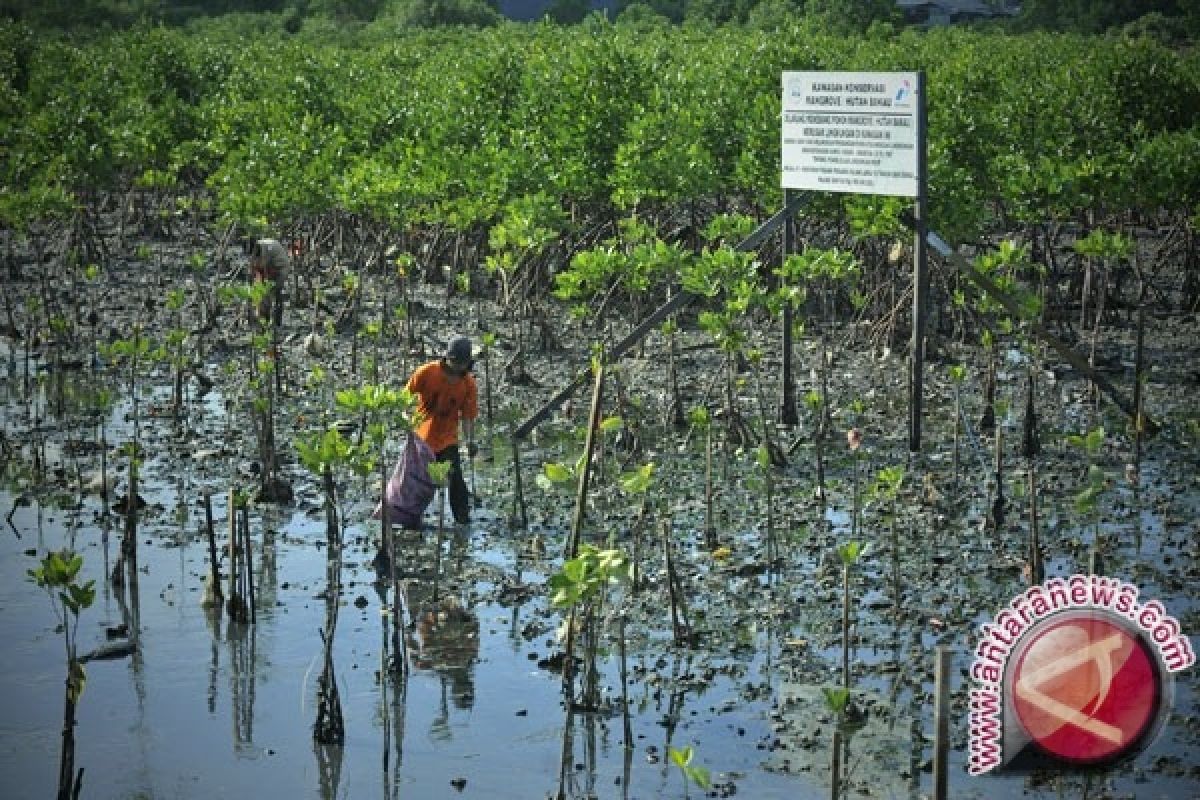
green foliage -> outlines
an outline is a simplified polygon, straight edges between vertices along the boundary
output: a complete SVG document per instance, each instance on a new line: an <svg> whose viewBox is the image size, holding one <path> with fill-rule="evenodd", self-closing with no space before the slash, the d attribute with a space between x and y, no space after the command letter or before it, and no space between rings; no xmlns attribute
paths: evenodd
<svg viewBox="0 0 1200 800"><path fill-rule="evenodd" d="M1115 262L1129 258L1134 251L1135 243L1132 238L1119 232L1109 233L1101 229L1096 229L1091 231L1085 236L1075 241L1073 245L1074 250L1081 255Z"/></svg>
<svg viewBox="0 0 1200 800"><path fill-rule="evenodd" d="M438 486L446 486L449 479L449 475L453 465L449 461L443 462L433 461L428 466L428 470L431 481Z"/></svg>
<svg viewBox="0 0 1200 800"><path fill-rule="evenodd" d="M876 22L900 23L900 12L893 0L804 0L804 10L807 15L817 17L821 23L839 32L864 32Z"/></svg>
<svg viewBox="0 0 1200 800"><path fill-rule="evenodd" d="M94 581L90 580L83 585L76 582L83 563L83 556L69 551L52 552L45 556L36 568L26 570L30 580L40 587L56 595L64 610L70 613L71 617L77 617L82 610L91 606L95 598Z"/></svg>
<svg viewBox="0 0 1200 800"><path fill-rule="evenodd" d="M356 454L356 447L343 436L338 428L332 427L322 432L298 437L295 442L296 451L302 465L315 475L321 476L327 467L331 469L350 463Z"/></svg>
<svg viewBox="0 0 1200 800"><path fill-rule="evenodd" d="M823 687L822 691L825 702L830 711L839 716L844 714L848 706L850 698L850 690L843 687Z"/></svg>
<svg viewBox="0 0 1200 800"><path fill-rule="evenodd" d="M62 627L67 649L68 666L67 685L67 698L70 703L76 703L84 690L86 675L83 665L75 658L75 638L80 613L91 606L95 599L94 579L81 584L78 579L83 563L83 556L67 550L48 552L36 567L27 570L28 579L47 592L57 617Z"/></svg>
<svg viewBox="0 0 1200 800"><path fill-rule="evenodd" d="M1106 435L1105 429L1101 426L1089 430L1083 434L1070 434L1066 437L1069 445L1081 449L1090 461L1095 459L1102 451Z"/></svg>
<svg viewBox="0 0 1200 800"><path fill-rule="evenodd" d="M1077 218L1082 210L1195 209L1200 200L1195 110L1200 104L1195 58L1142 35L1004 34L954 29L894 33L891 1L807 0L808 21L785 3L686 3L662 0L626 7L615 25L592 15L576 26L498 24L498 13L481 0L317 3L307 9L320 26L298 14L244 14L193 24L189 31L150 25L115 31L99 23L190 19L180 7L141 1L55 3L20 3L21 22L0 22L0 222L23 234L68 216L96 192L138 190L150 196L207 189L220 220L253 231L276 229L321 214L350 213L367 224L409 230L426 226L491 237L492 270L513 275L525 259L544 257L590 222L632 215L655 226L686 211L688 238L703 229L712 254L741 237L763 210L778 206L779 74L784 69L925 70L928 75L930 226L949 240L968 240L1026 223ZM580 306L613 286L632 294L673 280L686 251L656 228L636 242L619 237L557 286ZM1171 20L1196 18L1180 0L1060 4L1030 0L1021 17L1027 28L1105 29L1152 10ZM833 221L849 218L855 236L894 236L902 201L894 198L815 198L810 214ZM34 36L26 23L63 21L70 10L86 37ZM721 221L714 232L703 208L749 209L743 222ZM755 28L704 23L756 17ZM428 30L418 26L459 23L489 27ZM569 2L555 9L561 20L578 12ZM676 29L660 23L686 16L690 24Z"/></svg>
<svg viewBox="0 0 1200 800"><path fill-rule="evenodd" d="M565 562L560 572L553 575L547 581L551 604L557 608L571 608L596 598L603 590L610 586L629 583L633 575L633 563L617 549L601 549L585 542L576 557Z"/></svg>
<svg viewBox="0 0 1200 800"><path fill-rule="evenodd" d="M860 560L865 553L867 548L866 544L860 541L852 540L838 546L837 551L840 559L845 566L852 566Z"/></svg>
<svg viewBox="0 0 1200 800"><path fill-rule="evenodd" d="M877 474L876 478L869 491L870 496L877 497L891 502L896 499L905 477L905 468L899 464L884 468Z"/></svg>
<svg viewBox="0 0 1200 800"><path fill-rule="evenodd" d="M535 480L539 486L545 490L551 490L558 486L570 483L575 480L577 467L574 468L558 462L550 462L543 465L543 472L536 476Z"/></svg>
<svg viewBox="0 0 1200 800"><path fill-rule="evenodd" d="M622 491L628 494L645 494L652 485L655 468L655 464L651 462L625 473L620 476L619 481Z"/></svg>
<svg viewBox="0 0 1200 800"><path fill-rule="evenodd" d="M694 759L694 750L690 745L678 749L672 746L668 748L671 760L679 769L685 783L694 783L702 789L707 789L710 785L710 775L707 768L692 763Z"/></svg>
<svg viewBox="0 0 1200 800"><path fill-rule="evenodd" d="M1073 506L1076 512L1082 515L1089 516L1095 514L1098 510L1098 498L1110 487L1110 481L1104 470L1097 465L1093 464L1088 466L1084 484L1080 491L1074 496Z"/></svg>

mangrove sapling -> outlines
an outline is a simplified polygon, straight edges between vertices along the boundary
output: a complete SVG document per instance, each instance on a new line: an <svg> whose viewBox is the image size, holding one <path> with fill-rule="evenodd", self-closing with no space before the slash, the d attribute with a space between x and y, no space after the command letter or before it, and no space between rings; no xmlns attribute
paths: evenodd
<svg viewBox="0 0 1200 800"><path fill-rule="evenodd" d="M528 525L528 517L523 488L519 437L513 436L510 440L512 449L513 477L513 500L508 522L511 527L524 530Z"/></svg>
<svg viewBox="0 0 1200 800"><path fill-rule="evenodd" d="M1085 268L1081 297L1080 331L1088 330L1089 295L1095 294L1095 299L1091 330L1088 363L1094 370L1096 364L1096 353L1100 327L1104 314L1105 299L1108 291L1108 270L1123 260L1129 259L1136 249L1133 239L1118 232L1110 234L1100 229L1095 229L1073 243L1074 250L1083 257ZM1098 388L1093 382L1091 389L1095 401L1100 401Z"/></svg>
<svg viewBox="0 0 1200 800"><path fill-rule="evenodd" d="M855 706L849 687L822 687L822 695L827 709L833 713L836 719L831 736L831 800L840 800L846 777L844 773L848 766L846 754L852 734L861 728L865 722L865 715Z"/></svg>
<svg viewBox="0 0 1200 800"><path fill-rule="evenodd" d="M861 457L860 450L863 440L862 432L857 428L851 428L846 433L847 444L851 452L852 462L852 497L851 522L851 539L856 538L858 534L860 509L860 461Z"/></svg>
<svg viewBox="0 0 1200 800"><path fill-rule="evenodd" d="M547 582L551 607L568 610L563 664L565 718L564 725L563 753L560 762L559 798L566 799L566 782L573 759L569 758L572 744L569 734L574 713L580 704L576 701L574 683L574 633L579 615L583 618L582 628L594 630L597 609L609 587L628 583L632 577L632 565L620 551L615 549L600 549L590 544L580 544L577 556L564 560L561 571L550 576ZM593 696L584 698L582 704L598 704L598 688L593 680Z"/></svg>
<svg viewBox="0 0 1200 800"><path fill-rule="evenodd" d="M573 687L574 638L571 634L576 627L587 629L595 624L598 609L605 604L607 588L629 584L633 575L633 564L619 549L602 549L587 543L579 545L578 555L564 561L561 571L551 576L547 582L551 605L556 608L567 610L565 649L563 663L564 687L567 692L568 707L577 706ZM597 705L598 695L582 698L582 704ZM582 616L582 624L576 622Z"/></svg>
<svg viewBox="0 0 1200 800"><path fill-rule="evenodd" d="M754 381L755 393L759 409L759 414L763 429L762 442L771 466L783 468L787 466L788 462L783 450L777 442L772 432L771 417L768 413L759 370L762 359L762 351L755 349L747 352L747 358Z"/></svg>
<svg viewBox="0 0 1200 800"><path fill-rule="evenodd" d="M449 481L449 476L452 465L449 461L442 462L434 461L428 465L428 473L431 482L438 487L439 505L438 509L433 570L433 579L432 600L436 603L439 599L439 592L444 531L445 512Z"/></svg>
<svg viewBox="0 0 1200 800"><path fill-rule="evenodd" d="M667 369L666 380L667 424L677 429L685 427L687 423L678 373L678 345L677 340L678 324L673 317L662 324L661 330L667 341Z"/></svg>
<svg viewBox="0 0 1200 800"><path fill-rule="evenodd" d="M966 366L959 364L948 367L948 374L953 388L954 400L954 417L952 463L953 484L957 490L959 484L960 464L960 445L962 430L963 409L962 398L962 388L966 378Z"/></svg>
<svg viewBox="0 0 1200 800"><path fill-rule="evenodd" d="M750 490L760 489L762 493L765 525L764 546L764 560L768 566L777 566L779 557L774 512L774 481L772 471L773 466L767 445L763 443L751 451L754 471L745 484Z"/></svg>
<svg viewBox="0 0 1200 800"><path fill-rule="evenodd" d="M689 797L688 788L693 782L698 787L704 790L708 789L710 785L710 775L707 768L692 763L694 759L694 749L690 746L686 746L680 749L670 747L668 751L672 762L678 767L684 783L685 791L685 798Z"/></svg>
<svg viewBox="0 0 1200 800"><path fill-rule="evenodd" d="M804 397L804 404L814 422L813 443L814 447L816 474L816 497L819 502L823 518L827 496L826 486L824 446L827 416L825 401L824 383L822 381L822 390L809 390Z"/></svg>
<svg viewBox="0 0 1200 800"><path fill-rule="evenodd" d="M705 547L711 552L719 548L714 517L714 486L713 463L713 428L710 414L706 408L699 406L688 410L688 418L691 429L700 429L704 433L705 471L705 510L704 533Z"/></svg>
<svg viewBox="0 0 1200 800"><path fill-rule="evenodd" d="M671 519L664 519L662 523L662 542L672 625L674 644L681 646L690 646L695 638L689 619L687 600L679 574L675 564L673 544L671 540Z"/></svg>
<svg viewBox="0 0 1200 800"><path fill-rule="evenodd" d="M480 343L481 347L479 357L483 366L484 388L484 415L486 428L489 433L494 430L494 409L493 390L490 365L492 350L495 346L497 339L495 332L485 331L480 334Z"/></svg>
<svg viewBox="0 0 1200 800"><path fill-rule="evenodd" d="M650 462L633 471L624 473L619 480L622 491L627 495L640 497L639 510L632 523L632 559L631 593L636 595L639 589L641 548L644 529L649 508L650 489L652 485L655 464Z"/></svg>
<svg viewBox="0 0 1200 800"><path fill-rule="evenodd" d="M1081 435L1073 434L1067 437L1068 443L1082 451L1085 457L1086 468L1082 480L1081 487L1073 499L1073 509L1080 517L1084 525L1090 525L1093 532L1089 558L1093 568L1093 573L1097 571L1104 548L1104 543L1100 531L1100 497L1111 487L1111 481L1104 469L1097 463L1102 450L1106 434L1104 427L1096 427Z"/></svg>
<svg viewBox="0 0 1200 800"><path fill-rule="evenodd" d="M94 580L81 584L78 580L84 557L68 551L47 553L36 568L26 570L29 579L47 592L64 639L67 671L64 696L64 714L57 796L57 800L71 800L78 797L82 786L83 767L76 773L74 767L74 749L75 709L86 682L85 669L77 654L77 632L80 612L92 605L95 597Z"/></svg>
<svg viewBox="0 0 1200 800"><path fill-rule="evenodd" d="M188 364L185 354L184 347L188 334L182 323L182 310L185 300L184 289L177 288L169 291L166 298L166 308L173 315L174 325L167 333L167 341L158 353L169 363L172 369L172 395L171 404L174 421L178 424L184 406L184 373Z"/></svg>
<svg viewBox="0 0 1200 800"><path fill-rule="evenodd" d="M382 456L379 460L380 476L379 513L380 521L380 551L386 554L386 584L377 554L375 564L377 572L374 584L383 608L382 618L383 626L383 645L381 653L381 676L386 673L403 678L407 676L408 661L406 641L402 631L404 625L402 595L397 578L397 568L398 550L389 515L390 505L387 500L389 478L386 461ZM388 751L386 744L387 729L386 682L383 682L385 738L385 765ZM389 611L385 585L393 588L392 604ZM388 619L389 615L391 619L392 647L389 655L388 636Z"/></svg>
<svg viewBox="0 0 1200 800"><path fill-rule="evenodd" d="M898 511L898 496L906 474L903 467L898 465L881 469L869 493L870 497L881 499L889 505L889 534L892 564L893 604L895 612L899 614L901 602L900 573L900 544L897 527Z"/></svg>
<svg viewBox="0 0 1200 800"><path fill-rule="evenodd" d="M995 408L996 396L996 366L995 349L990 332L984 331L985 346L988 351L988 363L984 377L983 390L983 404L980 418L978 424L981 434L991 433L996 430L996 412Z"/></svg>
<svg viewBox="0 0 1200 800"><path fill-rule="evenodd" d="M998 532L1002 530L1005 519L1006 500L1004 494L1004 465L1003 456L1004 432L1002 426L996 426L994 436L994 455L993 478L994 492L986 523L989 529Z"/></svg>
<svg viewBox="0 0 1200 800"><path fill-rule="evenodd" d="M1135 379L1133 403L1135 411L1133 429L1133 447L1131 465L1127 472L1136 499L1139 491L1142 442L1145 431L1144 418L1144 394L1145 384L1149 377L1145 370L1144 356L1146 307L1145 303L1147 284L1144 276L1135 258L1134 263L1138 277L1139 285L1137 304L1137 332L1136 337L1134 371Z"/></svg>
<svg viewBox="0 0 1200 800"><path fill-rule="evenodd" d="M850 636L851 620L850 605L852 568L860 561L866 550L866 546L862 542L853 540L839 546L837 552L842 565L843 587L842 620L842 680L844 689L850 689Z"/></svg>
<svg viewBox="0 0 1200 800"><path fill-rule="evenodd" d="M340 745L344 740L344 724L333 659L333 646L339 606L342 539L342 527L338 511L339 503L333 468L349 464L354 457L354 446L347 442L335 426L321 434L296 441L297 453L303 465L321 479L325 501L327 548L326 622L324 629L319 630L323 645L323 668L318 682L317 703L317 715L313 731L320 753L321 745Z"/></svg>

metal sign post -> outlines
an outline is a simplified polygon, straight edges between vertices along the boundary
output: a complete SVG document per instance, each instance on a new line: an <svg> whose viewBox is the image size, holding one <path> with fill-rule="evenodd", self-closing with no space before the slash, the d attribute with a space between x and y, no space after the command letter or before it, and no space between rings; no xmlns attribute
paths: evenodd
<svg viewBox="0 0 1200 800"><path fill-rule="evenodd" d="M926 186L925 85L924 72L897 73L813 72L784 72L782 76L782 188L913 197L919 226L914 247L913 287L914 297L910 362L910 450L919 452L921 433L924 333L927 277L923 234Z"/></svg>
<svg viewBox="0 0 1200 800"><path fill-rule="evenodd" d="M917 116L917 137L916 158L917 192L914 205L915 235L913 254L913 293L912 330L910 348L910 370L909 403L910 410L909 451L917 454L921 448L923 401L923 376L928 283L927 252L925 246L925 236L927 225L926 193L927 187L925 74L922 70L916 74Z"/></svg>

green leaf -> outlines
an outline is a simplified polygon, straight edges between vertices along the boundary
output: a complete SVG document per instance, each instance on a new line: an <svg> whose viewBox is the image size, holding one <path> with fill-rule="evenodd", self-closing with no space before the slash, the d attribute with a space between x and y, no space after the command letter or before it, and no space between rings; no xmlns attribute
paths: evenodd
<svg viewBox="0 0 1200 800"><path fill-rule="evenodd" d="M652 461L633 471L624 473L619 479L622 490L628 494L641 494L646 492L650 487L655 466Z"/></svg>
<svg viewBox="0 0 1200 800"><path fill-rule="evenodd" d="M569 482L574 478L574 471L565 465L557 462L550 462L543 465L544 474L547 479L553 483L558 484Z"/></svg>
<svg viewBox="0 0 1200 800"><path fill-rule="evenodd" d="M76 659L71 659L68 671L67 684L67 690L69 699L72 704L77 704L85 688L87 676L83 663Z"/></svg>
<svg viewBox="0 0 1200 800"><path fill-rule="evenodd" d="M841 687L823 687L822 690L827 707L836 714L841 715L845 710L848 704L850 693L848 689Z"/></svg>

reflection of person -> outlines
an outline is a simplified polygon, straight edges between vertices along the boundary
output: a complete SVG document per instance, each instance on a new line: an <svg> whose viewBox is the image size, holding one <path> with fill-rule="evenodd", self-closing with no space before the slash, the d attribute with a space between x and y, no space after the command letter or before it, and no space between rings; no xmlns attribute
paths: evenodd
<svg viewBox="0 0 1200 800"><path fill-rule="evenodd" d="M471 340L464 336L456 335L450 339L444 357L418 367L409 380L406 388L420 397L418 410L423 419L416 432L435 454L438 462L449 462L451 466L448 481L450 507L456 522L465 525L469 520L469 497L463 474L459 443L459 427L467 440L468 457L475 456L474 423L478 413L477 383L471 369L473 364Z"/></svg>
<svg viewBox="0 0 1200 800"><path fill-rule="evenodd" d="M455 706L461 709L472 708L474 698L473 665L479 654L479 620L475 613L452 598L446 598L437 606L417 614L416 635L410 640L412 665L418 669L432 670L449 679Z"/></svg>
<svg viewBox="0 0 1200 800"><path fill-rule="evenodd" d="M249 264L253 282L258 283L269 281L273 284L270 292L260 303L255 311L260 322L268 320L277 328L282 324L283 298L282 288L286 270L290 265L290 258L284 246L277 239L257 239L250 248Z"/></svg>

